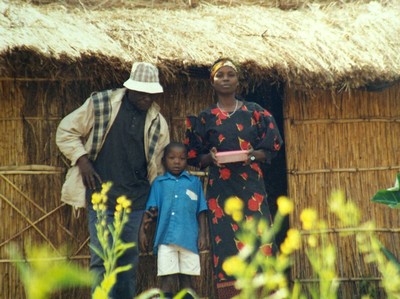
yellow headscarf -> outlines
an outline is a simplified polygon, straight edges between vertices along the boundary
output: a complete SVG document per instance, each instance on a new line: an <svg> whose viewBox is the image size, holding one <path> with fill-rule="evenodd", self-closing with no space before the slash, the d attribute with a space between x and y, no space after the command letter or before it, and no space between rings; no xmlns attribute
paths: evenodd
<svg viewBox="0 0 400 299"><path fill-rule="evenodd" d="M218 62L213 66L211 70L210 75L211 80L213 80L214 77L217 72L220 68L224 66L228 66L232 68L236 73L238 72L237 68L233 63L233 62L227 59L224 59Z"/></svg>

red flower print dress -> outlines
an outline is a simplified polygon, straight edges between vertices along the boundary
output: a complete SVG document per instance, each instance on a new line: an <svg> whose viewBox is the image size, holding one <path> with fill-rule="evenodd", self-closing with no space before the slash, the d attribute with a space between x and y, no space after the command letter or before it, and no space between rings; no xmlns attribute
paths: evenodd
<svg viewBox="0 0 400 299"><path fill-rule="evenodd" d="M222 263L227 257L237 254L243 245L235 236L235 232L240 228L231 217L224 214L224 205L227 198L235 195L244 201L244 219L263 217L271 221L263 177L259 162L252 162L249 166L240 162L224 164L222 168L214 165L209 167L209 175L206 195L209 211L210 231L213 248L215 274L218 285L225 285L235 279L226 275L222 268ZM208 154L212 147L216 147L217 151L247 150L250 143L255 150L262 149L266 154L266 164L270 162L280 148L283 140L280 135L273 116L259 105L252 102L243 102L243 106L230 116L223 112L215 105L201 112L198 117L191 116L187 118L185 143L188 147L189 153L188 163L194 166L201 167L199 157L204 154ZM268 254L272 254L272 244L261 244L262 251Z"/></svg>

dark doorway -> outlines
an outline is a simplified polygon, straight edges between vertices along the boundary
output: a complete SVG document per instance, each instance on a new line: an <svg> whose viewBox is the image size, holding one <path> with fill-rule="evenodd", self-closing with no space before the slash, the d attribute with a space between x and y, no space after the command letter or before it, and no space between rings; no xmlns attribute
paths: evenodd
<svg viewBox="0 0 400 299"><path fill-rule="evenodd" d="M284 139L284 133L283 129L284 125L283 110L284 89L282 84L265 81L261 84L250 88L241 95L245 100L256 102L271 113L274 117L283 139ZM287 195L287 177L286 170L285 143L279 152L277 157L273 159L271 165L265 165L263 170L265 184L268 195L268 203L273 217L275 216L277 209L276 199L282 195ZM288 216L284 222L282 227L276 238L278 246L284 241L289 224Z"/></svg>

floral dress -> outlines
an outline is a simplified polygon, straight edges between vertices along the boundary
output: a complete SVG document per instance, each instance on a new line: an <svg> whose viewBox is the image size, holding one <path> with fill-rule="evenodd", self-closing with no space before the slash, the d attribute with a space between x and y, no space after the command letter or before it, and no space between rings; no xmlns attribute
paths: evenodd
<svg viewBox="0 0 400 299"><path fill-rule="evenodd" d="M209 168L209 174L206 191L206 197L209 210L210 232L213 249L214 272L217 280L217 288L233 284L234 278L228 276L222 269L222 263L227 257L237 254L243 245L235 236L235 232L239 229L239 225L229 216L224 213L224 203L230 196L238 196L244 203L244 219L251 219L263 217L269 221L271 220L263 177L263 173L260 167L260 162L256 161L244 166L242 162L223 164L221 168L212 164ZM228 114L214 105L200 113L198 117L188 116L186 123L185 143L188 147L188 164L202 168L200 161L200 155L209 153L211 147L216 147L218 152L240 150L247 150L250 143L255 150L262 149L266 154L266 163L270 163L272 159L280 149L282 140L273 117L269 112L256 103L244 101L242 106L235 112ZM261 248L265 254L271 255L273 251L273 244L263 244Z"/></svg>

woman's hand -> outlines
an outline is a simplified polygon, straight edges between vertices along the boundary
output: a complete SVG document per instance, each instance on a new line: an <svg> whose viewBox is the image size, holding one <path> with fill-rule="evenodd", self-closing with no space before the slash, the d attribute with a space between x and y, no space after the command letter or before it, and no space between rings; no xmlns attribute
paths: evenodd
<svg viewBox="0 0 400 299"><path fill-rule="evenodd" d="M248 155L247 159L244 164L247 165L252 163L253 162L257 162L255 161L261 162L265 161L266 157L264 150L260 149L261 150L254 150L252 146L250 145L249 144Z"/></svg>
<svg viewBox="0 0 400 299"><path fill-rule="evenodd" d="M221 166L218 162L217 157L216 159L217 149L214 147L213 147L208 154L205 154L201 156L201 163L200 161L201 168L205 168L213 164L219 167L221 167Z"/></svg>
<svg viewBox="0 0 400 299"><path fill-rule="evenodd" d="M217 152L217 150L214 146L212 149L211 147L210 153L212 161L212 164L217 165L215 166L221 167L221 164L219 164L216 156Z"/></svg>

